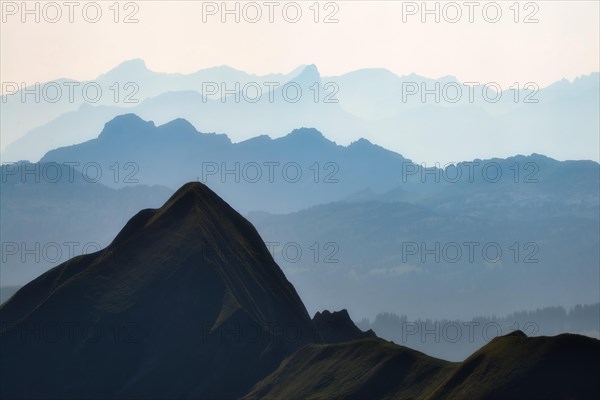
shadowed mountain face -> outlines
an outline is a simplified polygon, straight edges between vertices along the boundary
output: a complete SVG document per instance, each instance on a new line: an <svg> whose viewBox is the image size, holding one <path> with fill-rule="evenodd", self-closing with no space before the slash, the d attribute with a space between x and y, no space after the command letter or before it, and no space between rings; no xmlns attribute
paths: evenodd
<svg viewBox="0 0 600 400"><path fill-rule="evenodd" d="M277 367L282 358L315 338L311 321L295 290L275 263L254 227L203 184L185 184L162 208L143 210L130 220L110 245L100 252L74 258L49 271L26 286L0 308L0 320L2 324L1 397L54 398L203 398L235 397L243 394L258 380Z"/></svg>

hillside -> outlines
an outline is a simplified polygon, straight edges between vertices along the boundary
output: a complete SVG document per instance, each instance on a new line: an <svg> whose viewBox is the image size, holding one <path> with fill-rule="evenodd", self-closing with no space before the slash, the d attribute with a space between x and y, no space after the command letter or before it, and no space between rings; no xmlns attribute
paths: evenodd
<svg viewBox="0 0 600 400"><path fill-rule="evenodd" d="M305 347L283 361L276 371L255 386L244 399L429 399L590 399L600 393L600 386L596 378L600 372L600 341L577 335L528 338L519 330L505 336L496 338L462 363L451 363L430 357L410 349L377 339L369 339L353 342L327 345L315 344Z"/></svg>

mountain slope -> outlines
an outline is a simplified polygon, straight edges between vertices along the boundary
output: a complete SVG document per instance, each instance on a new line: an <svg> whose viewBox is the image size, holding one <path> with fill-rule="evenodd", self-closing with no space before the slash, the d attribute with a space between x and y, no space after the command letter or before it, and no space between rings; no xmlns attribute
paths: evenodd
<svg viewBox="0 0 600 400"><path fill-rule="evenodd" d="M127 184L121 188L111 188L87 178L86 173L69 165L20 163L0 166L2 181L0 185L0 212L2 219L0 227L4 253L0 265L0 284L22 286L49 269L77 255L85 254L106 247L131 216L141 209L159 207L175 192L164 187ZM25 249L37 249L35 254L30 253L25 256ZM114 171L104 169L104 174Z"/></svg>
<svg viewBox="0 0 600 400"><path fill-rule="evenodd" d="M494 339L463 362L442 384L431 397L431 399L461 398L478 399L501 399L516 398L539 399L584 399L595 398L600 392L600 383L597 378L600 374L600 341L580 335L566 334L550 337L536 337L528 338L522 331L517 331Z"/></svg>
<svg viewBox="0 0 600 400"><path fill-rule="evenodd" d="M445 361L432 358L410 349L392 344L380 339L367 339L359 341L333 344L314 344L305 347L283 361L279 368L269 376L257 384L244 399L374 399L399 398L416 398L430 392L453 368L453 364Z"/></svg>
<svg viewBox="0 0 600 400"><path fill-rule="evenodd" d="M75 257L29 283L0 306L0 397L66 399L109 398L163 399L168 398L210 399L248 398L451 399L549 398L577 399L592 398L600 392L596 378L600 371L600 341L576 335L528 338L520 331L495 339L461 363L452 363L373 337L373 332L361 332L351 321L346 311L317 313L312 322L300 298L273 259L254 227L207 187L199 183L188 183L178 190L160 209L143 209L128 222L107 248L92 254Z"/></svg>
<svg viewBox="0 0 600 400"><path fill-rule="evenodd" d="M371 339L339 344L314 344L305 347L283 361L278 369L254 387L245 399L380 399L584 399L595 398L600 391L600 386L596 378L600 372L600 341L577 335L527 338L522 332L518 331L505 336L496 338L462 363L451 363L430 357L416 351L377 339Z"/></svg>
<svg viewBox="0 0 600 400"><path fill-rule="evenodd" d="M275 263L253 226L201 183L183 185L162 208L143 210L132 218L107 248L99 252L74 258L49 271L26 286L0 307L3 347L0 369L1 378L0 397L68 398L117 397L136 398L231 398L241 395L260 378L277 367L282 358L315 338L312 323L296 292ZM80 332L95 332L92 338Z"/></svg>

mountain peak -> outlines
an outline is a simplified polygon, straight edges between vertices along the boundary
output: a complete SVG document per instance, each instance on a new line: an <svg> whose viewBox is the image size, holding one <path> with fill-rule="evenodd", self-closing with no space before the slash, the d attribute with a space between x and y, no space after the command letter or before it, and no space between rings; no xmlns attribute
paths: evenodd
<svg viewBox="0 0 600 400"><path fill-rule="evenodd" d="M364 138L359 138L358 140L351 143L350 146L357 147L364 147L373 146L372 142Z"/></svg>
<svg viewBox="0 0 600 400"><path fill-rule="evenodd" d="M333 313L327 310L321 312L317 312L313 318L313 322L319 334L322 341L329 343L345 342L349 341L376 337L375 333L371 330L364 332L357 327L351 319L347 310L343 309Z"/></svg>
<svg viewBox="0 0 600 400"><path fill-rule="evenodd" d="M316 74L319 75L319 71L317 66L314 64L309 64L304 67L303 72L304 73Z"/></svg>
<svg viewBox="0 0 600 400"><path fill-rule="evenodd" d="M26 398L87 398L86 394L94 393L96 397L150 398L155 397L198 398L238 398L279 365L283 359L315 338L315 329L305 308L294 288L277 265L254 227L204 184L192 182L184 185L160 208L143 210L133 217L106 249L72 259L52 269L27 285L0 307L0 318L7 323L0 330L10 358L21 357L22 366L7 363L4 356L0 361L3 382L12 382L0 387L0 397L15 398L22 394L24 376L33 377L34 385L27 385ZM50 321L67 321L75 326L87 326L92 315L95 331L105 333L126 322L134 326L137 341L130 345L118 346L107 333L96 341L78 340L34 346L19 339L21 330ZM163 382L179 382L166 388ZM46 355L43 360L38 359L40 350Z"/></svg>
<svg viewBox="0 0 600 400"><path fill-rule="evenodd" d="M303 86L305 85L310 86L315 83L320 82L321 79L319 70L315 64L306 65L294 78L290 80Z"/></svg>
<svg viewBox="0 0 600 400"><path fill-rule="evenodd" d="M144 60L139 58L134 59L126 60L107 72L99 76L97 80L104 79L116 79L120 78L125 79L134 79L143 75L147 74L151 72L147 67Z"/></svg>
<svg viewBox="0 0 600 400"><path fill-rule="evenodd" d="M127 135L143 133L149 129L155 129L156 127L153 121L146 121L135 114L130 113L117 116L105 124L103 129L98 138L105 138L114 135L120 135L127 134Z"/></svg>
<svg viewBox="0 0 600 400"><path fill-rule="evenodd" d="M314 128L309 128L304 127L296 129L295 129L287 135L286 136L286 137L293 138L310 138L327 140L323 134L318 130Z"/></svg>
<svg viewBox="0 0 600 400"><path fill-rule="evenodd" d="M164 129L168 131L185 132L195 133L199 133L195 127L187 120L183 118L177 118L164 124L159 126L159 128Z"/></svg>
<svg viewBox="0 0 600 400"><path fill-rule="evenodd" d="M186 226L192 228L203 226L213 226L217 228L219 222L232 218L241 220L235 223L239 229L243 224L243 218L206 185L199 182L188 182L178 189L165 203L162 207L156 210L143 210L131 219L113 241L111 247L117 246L130 239L138 231L156 224L162 226L166 222L175 229L179 226ZM209 245L216 245L215 242Z"/></svg>
<svg viewBox="0 0 600 400"><path fill-rule="evenodd" d="M165 204L162 208L167 208L182 201L182 199L188 196L192 198L196 203L215 202L221 200L217 195L204 184L199 182L188 182L178 189Z"/></svg>
<svg viewBox="0 0 600 400"><path fill-rule="evenodd" d="M509 333L503 336L510 337L525 337L526 339L527 335L522 331L520 330L516 330L514 331Z"/></svg>

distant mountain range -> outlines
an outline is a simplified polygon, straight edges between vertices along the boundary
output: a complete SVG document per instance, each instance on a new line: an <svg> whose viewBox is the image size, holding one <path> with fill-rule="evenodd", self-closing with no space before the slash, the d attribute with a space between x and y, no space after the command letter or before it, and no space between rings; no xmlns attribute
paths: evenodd
<svg viewBox="0 0 600 400"><path fill-rule="evenodd" d="M373 332L362 332L351 323L347 312L317 314L312 320L295 290L271 256L254 227L206 186L192 182L180 188L161 208L142 210L129 220L107 248L69 260L29 283L0 307L2 355L0 359L1 398L188 398L192 399L275 398L463 398L478 399L528 397L590 399L600 393L599 374L600 341L577 335L529 338L520 330L494 340L461 363L450 363L374 337Z"/></svg>
<svg viewBox="0 0 600 400"><path fill-rule="evenodd" d="M587 161L560 162L537 154L499 159L478 159L444 168L424 168L396 153L361 139L346 147L332 142L315 129L303 128L277 139L260 136L235 144L225 134L200 134L187 120L177 119L157 127L153 122L144 120L133 114L118 116L107 123L98 137L82 144L52 150L41 159L42 163L79 163L80 168L94 162L104 170L99 182L118 187L130 186L134 183L166 186L173 189L187 181L198 180L216 188L234 207L243 211L258 210L281 213L339 200L377 200L435 202L440 190L448 194L443 197L459 198L459 205L488 216L491 207L526 195L535 207L560 204L593 209L598 206L598 163ZM476 193L480 196L486 196L485 209L475 209L461 201L464 195ZM115 179L115 162L122 171L129 163L129 171L123 171L119 179ZM92 177L96 168L90 168Z"/></svg>
<svg viewBox="0 0 600 400"><path fill-rule="evenodd" d="M94 138L107 120L130 111L161 125L177 118L184 118L204 132L227 132L235 143L260 135L279 137L301 126L313 127L327 133L330 138L341 144L348 144L362 137L420 161L445 163L471 159L538 152L560 159L587 159L599 161L598 147L600 74L594 73L569 82L564 80L539 90L525 82L517 83L508 89L488 82L470 86L451 77L444 77L436 80L414 75L400 77L384 69L359 70L337 77L322 77L315 65L301 66L288 74L252 75L225 66L202 70L190 75L156 73L148 70L141 59L124 63L93 81L79 82L76 100L68 102L66 87L59 102L39 101L29 94L22 102L21 92L2 97L2 161L38 160L49 150L82 142ZM85 101L80 92L86 83L103 87L103 94L97 102ZM124 103L126 95L131 95L138 103ZM491 101L497 97L495 90L502 90L500 99ZM121 90L115 103L115 86ZM65 80L58 80L55 84L64 85Z"/></svg>
<svg viewBox="0 0 600 400"><path fill-rule="evenodd" d="M19 89L16 93L2 95L2 105L3 117L1 123L2 151L11 143L40 127L50 123L62 115L84 110L89 106L96 106L110 110L119 109L123 110L138 105L145 100L170 92L187 91L202 91L203 82L239 82L243 85L249 82L285 82L291 80L303 70L303 66L287 75L279 74L271 74L260 77L242 72L225 66L205 69L188 75L178 74L158 73L148 70L143 60L136 59L125 62L92 80L84 81L62 78L49 82L40 82L37 90L34 82L26 82L26 90ZM28 156L19 158L35 161L49 149L61 145L77 143L85 139L82 131L69 133L64 131L57 135L55 146L49 136L40 138L44 143L30 143L28 138L23 144L28 143L34 145L27 151L35 157ZM57 85L60 92L57 101L53 100ZM112 119L115 115L108 113L105 120ZM83 92L87 84L90 95ZM96 87L100 87L100 94L96 95ZM18 151L26 151L17 145ZM43 148L50 143L51 148ZM85 130L86 126L82 124L81 129ZM22 83L16 84L20 88ZM90 126L93 132L95 128Z"/></svg>
<svg viewBox="0 0 600 400"><path fill-rule="evenodd" d="M530 200L526 194L522 199L490 206L488 215L476 213L486 208L487 196L475 196L468 192L459 200L440 192L434 206L401 202L335 202L284 215L253 213L248 216L261 234L264 241L271 244L275 258L295 284L310 310L315 310L318 304L330 308L349 308L355 317L372 316L381 311L400 312L422 317L442 319L446 316L468 319L476 315L491 314L501 315L525 308L531 309L557 304L569 307L579 303L595 303L600 295L598 285L600 279L598 246L600 231L598 209L588 208L589 216L581 214L569 205L539 206L540 218L533 217L539 208L527 206ZM471 201L476 215L469 215L469 207L457 206ZM549 216L555 206L558 211L555 216ZM531 215L527 218L519 218L526 213Z"/></svg>
<svg viewBox="0 0 600 400"><path fill-rule="evenodd" d="M190 123L181 119L159 126L128 113L107 123L98 138L78 145L53 150L44 156L43 163L2 166L2 240L18 247L2 260L1 276L4 285L22 285L50 267L68 259L67 243L79 242L76 254L82 254L83 244L92 243L91 249L104 248L133 210L160 205L184 181L203 181L239 211L249 216L274 256L303 297L309 310L349 308L355 318L372 317L383 311L406 313L408 304L416 316L438 318L449 316L465 319L487 313L506 314L518 310L557 305L566 307L597 302L600 228L600 166L595 161L559 161L537 154L464 162L446 169L425 169L400 155L361 139L347 147L336 145L314 129L299 129L282 138L257 137L234 145L226 135L198 133ZM63 177L75 174L77 181L35 182L35 174L22 174L28 170L40 171L60 165ZM35 259L25 251L38 245L53 250L48 244L59 243L62 257ZM476 242L472 261L464 243ZM482 253L485 245L492 246L489 258ZM375 284L379 288L376 294L367 289ZM497 260L494 253L499 248L503 255ZM461 170L461 179L454 179Z"/></svg>
<svg viewBox="0 0 600 400"><path fill-rule="evenodd" d="M215 188L238 209L286 212L341 199L368 187L376 191L388 190L402 183L402 166L411 162L400 155L372 144L365 140L360 140L347 147L339 146L327 139L317 130L304 128L295 130L288 135L278 139L260 136L235 144L225 134L200 134L187 120L177 119L157 127L150 121L145 121L133 114L119 116L107 123L98 137L82 144L52 150L42 158L41 163L78 163L82 167L91 162L99 164L105 172L100 182L115 187L131 186L130 180L141 184L166 186L173 189L187 181L199 180ZM135 165L115 182L114 175L109 169L116 161L122 170L127 163ZM125 180L128 171L132 173L131 179Z"/></svg>

